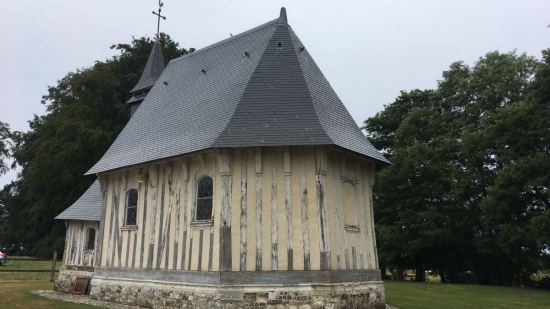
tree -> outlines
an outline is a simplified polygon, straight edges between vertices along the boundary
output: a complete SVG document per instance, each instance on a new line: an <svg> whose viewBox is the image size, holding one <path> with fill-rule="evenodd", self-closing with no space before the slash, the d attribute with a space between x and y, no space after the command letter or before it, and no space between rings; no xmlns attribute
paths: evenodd
<svg viewBox="0 0 550 309"><path fill-rule="evenodd" d="M98 61L91 67L71 72L61 79L56 86L49 87L48 92L43 98L42 103L46 105L46 115L36 116L29 122L30 130L26 132L14 132L13 159L21 168L20 176L15 182L5 187L0 197L7 213L7 219L0 234L0 242L7 245L20 244L18 248L25 247L32 255L48 256L53 248L62 249L65 229L63 223L52 219L77 199L94 180L94 176L82 176L103 154L114 140L129 119L129 109L125 102L129 96L129 90L137 83L153 44L153 40L146 38L134 39L128 44L117 44L110 48L120 51L119 55L105 61ZM163 34L160 39L165 59L173 59L189 52Z"/></svg>
<svg viewBox="0 0 550 309"><path fill-rule="evenodd" d="M10 136L11 136L8 124L0 121L0 175L4 174L8 169L8 167L5 161L10 157L10 151L9 151L11 143L10 140Z"/></svg>
<svg viewBox="0 0 550 309"><path fill-rule="evenodd" d="M381 263L397 269L412 268L417 270L417 279L422 280L424 267L439 272L445 281L463 281L473 272L479 282L513 285L525 282L543 253L544 242L535 232L548 225L547 202L549 148L547 144L549 128L548 99L548 56L543 64L531 57L509 53L490 52L471 67L461 62L452 63L435 90L416 90L404 92L381 112L364 122L368 137L374 145L386 152L393 164L378 173L375 189L375 213Z"/></svg>

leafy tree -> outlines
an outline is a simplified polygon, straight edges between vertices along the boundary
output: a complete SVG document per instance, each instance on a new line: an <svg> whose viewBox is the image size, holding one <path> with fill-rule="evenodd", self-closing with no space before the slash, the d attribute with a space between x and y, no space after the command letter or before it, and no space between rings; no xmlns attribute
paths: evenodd
<svg viewBox="0 0 550 309"><path fill-rule="evenodd" d="M0 121L0 175L4 174L8 169L8 167L5 161L10 155L9 149L10 147L10 134L9 125Z"/></svg>
<svg viewBox="0 0 550 309"><path fill-rule="evenodd" d="M46 115L36 116L29 123L31 129L27 132L14 132L13 137L14 142L13 159L22 168L19 178L13 183L5 187L0 196L8 217L0 232L0 242L10 246L17 244L17 249L23 247L33 255L50 255L53 248L60 249L63 245L64 233L65 229L63 223L52 219L77 199L93 181L94 176L82 176L103 154L114 140L129 119L129 109L125 102L129 96L129 91L137 82L144 67L153 44L153 40L146 38L133 39L130 44L118 44L111 47L121 53L105 61L98 61L91 67L71 72L61 79L56 86L49 87L48 92L43 98L42 103L46 105ZM165 59L172 59L188 53L163 33L160 39Z"/></svg>
<svg viewBox="0 0 550 309"><path fill-rule="evenodd" d="M511 285L525 283L548 246L548 238L538 237L549 233L540 232L549 224L547 214L549 162L548 134L549 130L548 51L543 64L523 54L490 52L471 67L461 62L452 63L435 90L416 90L404 92L381 112L365 122L365 128L372 143L386 152L393 164L381 171L375 188L377 231L381 264L397 269L412 268L417 270L417 279L422 280L425 267L438 272L445 281L463 281L473 272L479 282Z"/></svg>

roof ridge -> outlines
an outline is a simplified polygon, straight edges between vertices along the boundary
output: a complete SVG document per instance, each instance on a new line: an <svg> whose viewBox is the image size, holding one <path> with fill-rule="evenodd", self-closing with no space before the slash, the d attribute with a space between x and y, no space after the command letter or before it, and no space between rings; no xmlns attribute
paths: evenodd
<svg viewBox="0 0 550 309"><path fill-rule="evenodd" d="M305 48L297 34L291 28L292 43L298 42L301 46L299 47L301 52L298 54L300 61L300 67L306 80L307 89L313 100L313 105L314 109L323 129L332 143L341 147L370 157L384 163L390 162L370 143L349 112L345 105L339 97L330 83L323 74L313 58ZM322 111L328 106L322 106L322 102L326 100L331 100L331 96L334 101L328 105L331 110ZM349 123L352 125L347 125L348 131L342 130L341 126L335 131L334 125ZM328 93L321 94L315 87L319 87L318 83L325 84L321 86L323 90L328 90ZM311 79L311 70L317 71L316 78ZM338 119L334 119L333 115L339 115Z"/></svg>
<svg viewBox="0 0 550 309"><path fill-rule="evenodd" d="M237 111L239 103L242 99L242 93L239 101L236 105L228 119L229 119L223 129L219 133L217 137L216 137L208 147L212 147L217 144L220 138L224 133L231 123L231 121ZM260 55L257 62L252 71L252 76L257 69L269 45L269 43L273 38L275 31L273 31L270 36L264 49ZM250 30L258 29L263 29L263 26L267 26L269 24L274 24L277 28L279 25L279 18L276 19ZM251 78L247 80L246 84L243 88L243 93L245 92L251 81ZM247 32L251 32L249 30L238 35L237 36L243 35ZM233 37L229 38L232 39Z"/></svg>
<svg viewBox="0 0 550 309"><path fill-rule="evenodd" d="M193 56L209 50L237 39L250 34L256 31L260 30L269 26L276 25L280 18L275 19L258 26L227 38L212 44L206 46L196 50L190 53L186 54L174 59L170 60L169 63L173 63L178 62L184 60Z"/></svg>
<svg viewBox="0 0 550 309"><path fill-rule="evenodd" d="M325 129L324 129L313 105L313 98L307 89L304 73L300 67L298 55L294 46L288 24L279 21L269 39L266 48L260 55L260 59L255 67L252 75L245 85L243 93L227 124L216 138L210 147L233 147L236 136L243 143L259 143L266 146L311 143L324 144L333 143ZM277 130L286 136L282 139L272 138L271 130ZM246 119L246 115L257 114L254 120ZM259 92L267 97L263 100L258 100ZM283 125L285 123L297 123L301 124L293 126ZM267 109L268 113L261 113L259 109Z"/></svg>
<svg viewBox="0 0 550 309"><path fill-rule="evenodd" d="M327 129L320 117L319 112L317 109L316 105L314 102L313 96L309 85L306 81L305 85L307 90L307 93L312 103L313 109L315 111L315 115L317 120L322 128L323 128L324 132L327 137L332 143L336 144L336 142L328 133ZM304 52L306 50L305 49L303 45L299 47L295 46L295 36L297 39L297 36L291 28L289 25L289 35L291 39L291 44L292 42L294 52L296 53L296 57L299 59L299 53L296 52L297 49L304 48ZM301 64L299 64L299 68L303 78L304 78L305 81L306 79L305 74L304 72Z"/></svg>

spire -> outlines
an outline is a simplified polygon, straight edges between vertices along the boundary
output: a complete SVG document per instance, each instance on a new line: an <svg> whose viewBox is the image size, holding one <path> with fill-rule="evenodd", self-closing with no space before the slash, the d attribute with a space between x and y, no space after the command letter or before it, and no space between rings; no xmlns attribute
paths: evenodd
<svg viewBox="0 0 550 309"><path fill-rule="evenodd" d="M279 22L283 24L287 24L288 23L286 11L285 7L281 7L280 12Z"/></svg>
<svg viewBox="0 0 550 309"><path fill-rule="evenodd" d="M161 74L165 67L165 62L160 43L158 39L156 39L146 64L139 81L130 92L132 93L142 91L152 87L154 83L158 78Z"/></svg>
<svg viewBox="0 0 550 309"><path fill-rule="evenodd" d="M145 98L150 90L165 68L165 62L160 43L160 20L166 20L165 16L161 15L163 4L162 0L159 0L158 12L152 11L153 14L157 16L157 29L156 38L152 49L144 69L138 83L130 90L131 98L126 102L131 105L131 116L136 111L140 104Z"/></svg>
<svg viewBox="0 0 550 309"><path fill-rule="evenodd" d="M137 108L137 107L143 100L158 78L159 78L165 67L165 62L160 43L158 37L154 43L153 47L149 56L146 64L138 83L134 86L130 92L132 96L127 102L128 104L132 104L132 109L131 114L133 114Z"/></svg>

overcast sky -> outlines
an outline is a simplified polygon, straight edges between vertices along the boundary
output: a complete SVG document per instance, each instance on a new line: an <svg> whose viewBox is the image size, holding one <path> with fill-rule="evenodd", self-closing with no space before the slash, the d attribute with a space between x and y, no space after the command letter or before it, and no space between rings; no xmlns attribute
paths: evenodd
<svg viewBox="0 0 550 309"><path fill-rule="evenodd" d="M504 52L514 51L540 57L540 51L550 46L550 0L512 1L496 0L366 1L294 0L290 1L260 0L165 0L164 12L167 18L160 28L184 47L200 48L251 28L278 17L280 7L285 5L290 24L309 51L358 124L382 110L384 105L392 102L401 90L434 87L442 72L454 61L461 60L471 64L487 52L497 50ZM157 7L157 0L64 0L1 0L0 37L2 42L0 52L0 121L6 122L15 130L28 130L27 122L35 114L43 114L44 108L39 101L49 85L53 85L68 72L91 65L97 60L104 60L116 53L108 47L118 42L129 42L131 37L150 36L156 32L156 19L150 12ZM0 187L15 177L13 171L0 178Z"/></svg>

